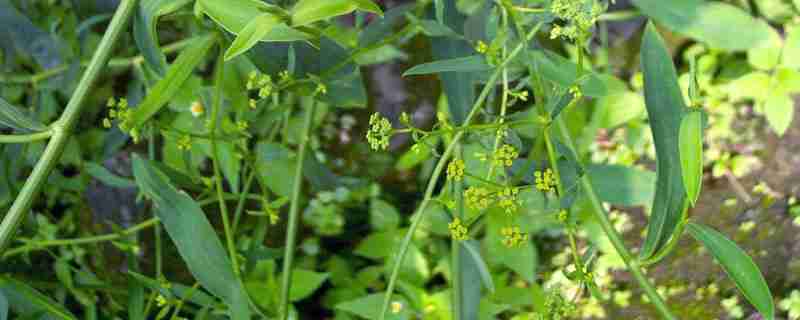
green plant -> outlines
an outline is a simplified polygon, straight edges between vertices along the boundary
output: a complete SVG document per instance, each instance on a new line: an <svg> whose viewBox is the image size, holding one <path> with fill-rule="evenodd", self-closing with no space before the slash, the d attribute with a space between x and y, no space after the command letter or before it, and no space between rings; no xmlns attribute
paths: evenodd
<svg viewBox="0 0 800 320"><path fill-rule="evenodd" d="M126 317L132 319L177 317L296 319L335 315L337 319L558 319L604 317L603 303L627 307L635 290L663 320L687 317L668 302L670 291L654 284L647 272L673 253L685 231L704 246L725 271L746 300L767 320L776 317L772 294L756 263L721 233L690 219L689 210L698 203L708 157L721 172L734 172L716 139L730 139L730 133L703 137L722 130L726 107L753 100L777 134L786 132L794 74L791 50L767 23L723 2L633 0L637 13L711 48L687 49L688 71L680 77L667 45L653 21L646 24L639 51L640 81L623 82L601 64L601 52L608 59L608 42L593 50L592 41L608 20L629 18L630 14L606 13L609 2L589 0L515 1L417 1L385 11L372 0L218 1L121 0L76 87L60 88L70 97L65 109L49 126L41 117L0 99L0 123L14 132L0 135L0 142L40 148L34 165L0 224L0 256L23 266L32 259L53 259L57 295L54 299L38 292L46 285L0 276L0 320L9 308L19 317L42 315L61 319ZM433 125L424 125L406 112L391 120L379 112L362 112L369 102L362 67L406 56L399 48L430 40L431 62L417 64L402 73L405 78L441 84ZM134 189L150 206L147 217L134 223L112 223L112 232L98 236L79 226L81 196L91 179L120 190ZM747 60L758 69L726 84L738 88L739 96L724 95L715 79L717 50L748 50ZM29 87L31 97L53 93L42 84L83 68L79 58L74 67L51 67L32 75L0 76L0 82ZM622 237L630 221L611 206L648 206L645 238L636 252ZM545 230L565 247L551 258L550 283L538 283L536 234ZM380 178L394 166L399 171L417 171L422 185L408 205L392 194L398 189ZM631 131L622 139L620 150L604 151L594 139L599 131L625 126ZM131 152L130 174L112 172L98 163L123 150ZM132 80L124 89L98 81L105 66L122 68ZM104 269L106 242L125 260L122 276ZM115 42L132 37L140 56L111 59ZM750 77L777 88L779 98L748 95ZM610 287L611 269L625 269L639 288ZM412 145L396 160L386 153L394 136L406 136ZM348 136L354 127L366 132L351 146L333 139L337 133ZM83 179L70 183L57 165L76 166ZM747 30L738 41L726 36L725 23L744 26ZM722 302L730 314L742 314L735 296ZM655 160L656 173L633 165L647 156ZM30 214L39 225L32 237L23 224ZM161 31L161 18L169 20L176 32ZM159 37L184 39L160 48ZM370 233L361 240L354 225L365 225ZM52 2L44 5L53 11L68 10ZM37 198L61 204L35 206ZM412 211L408 227L403 224L405 210ZM67 180L47 190L48 180ZM63 207L66 214L40 214ZM445 284L432 282L433 274L442 276ZM91 235L63 239L63 233ZM42 190L68 191L61 197ZM339 23L346 15L353 24Z"/></svg>

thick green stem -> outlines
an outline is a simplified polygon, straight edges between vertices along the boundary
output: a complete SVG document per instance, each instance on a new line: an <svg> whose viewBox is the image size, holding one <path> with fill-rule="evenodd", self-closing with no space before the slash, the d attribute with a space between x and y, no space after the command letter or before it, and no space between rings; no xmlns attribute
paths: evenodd
<svg viewBox="0 0 800 320"><path fill-rule="evenodd" d="M673 320L677 319L671 312L662 298L647 278L642 270L641 266L626 247L621 236L616 230L608 217L608 215L599 198L594 190L590 179L588 175L584 174L581 178L581 186L585 194L590 201L591 211L615 249L617 253L623 260L629 271L634 277L646 295L664 319ZM562 118L558 117L554 122L561 136L563 142L573 154L576 149L569 132Z"/></svg>
<svg viewBox="0 0 800 320"><path fill-rule="evenodd" d="M285 320L288 318L289 303L289 295L291 287L291 280L293 265L294 251L296 244L296 238L298 223L298 219L300 204L300 195L302 190L303 174L304 164L310 138L316 106L316 103L312 101L311 106L306 112L304 122L303 134L302 134L297 158L295 174L289 214L282 272L282 282L280 306L280 319Z"/></svg>
<svg viewBox="0 0 800 320"><path fill-rule="evenodd" d="M19 225L31 207L34 199L38 194L47 178L61 156L83 107L89 91L99 75L103 67L108 61L114 44L134 11L137 0L123 0L119 5L98 47L93 56L89 65L60 118L52 125L53 136L23 187L0 225L0 254L6 249Z"/></svg>
<svg viewBox="0 0 800 320"><path fill-rule="evenodd" d="M222 177L219 166L219 153L217 141L215 138L218 126L218 122L223 96L224 55L223 47L220 45L220 52L216 62L215 79L215 96L212 105L212 110L209 131L211 138L212 159L215 187L219 204L225 237L234 273L238 276L240 272L238 265L238 260L235 245L234 235L231 230L230 219L224 195L224 191L222 183Z"/></svg>

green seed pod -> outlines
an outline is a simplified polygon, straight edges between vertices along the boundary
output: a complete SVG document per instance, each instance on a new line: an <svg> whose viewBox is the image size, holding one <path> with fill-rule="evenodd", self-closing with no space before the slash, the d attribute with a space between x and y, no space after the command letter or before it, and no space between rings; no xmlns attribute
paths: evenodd
<svg viewBox="0 0 800 320"><path fill-rule="evenodd" d="M702 112L698 110L692 110L683 116L681 123L679 135L680 160L681 162L682 176L688 199L693 207L698 197L702 185L703 163L703 125Z"/></svg>

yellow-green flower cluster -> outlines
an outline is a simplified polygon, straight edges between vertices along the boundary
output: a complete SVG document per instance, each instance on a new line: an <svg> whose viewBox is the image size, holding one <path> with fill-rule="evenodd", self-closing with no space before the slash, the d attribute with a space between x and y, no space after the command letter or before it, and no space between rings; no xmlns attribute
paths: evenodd
<svg viewBox="0 0 800 320"><path fill-rule="evenodd" d="M555 190L556 181L554 177L551 169L548 169L543 172L541 171L537 171L534 173L535 179L535 186L537 190L545 192L551 192Z"/></svg>
<svg viewBox="0 0 800 320"><path fill-rule="evenodd" d="M464 161L461 159L455 159L448 164L447 171L447 179L453 181L461 181L464 175L465 165Z"/></svg>
<svg viewBox="0 0 800 320"><path fill-rule="evenodd" d="M506 227L501 229L501 234L503 237L502 243L507 247L512 248L518 247L526 243L529 239L529 234L521 232L519 227Z"/></svg>
<svg viewBox="0 0 800 320"><path fill-rule="evenodd" d="M511 145L506 144L496 150L493 156L493 165L497 166L501 166L510 167L513 163L513 162L519 155L518 151Z"/></svg>
<svg viewBox="0 0 800 320"><path fill-rule="evenodd" d="M519 190L513 187L507 187L498 193L498 204L506 213L511 214L515 213L519 207L517 197Z"/></svg>
<svg viewBox="0 0 800 320"><path fill-rule="evenodd" d="M561 37L568 40L575 40L579 39L585 35L589 29L593 26L603 9L600 5L591 0L553 0L550 9L555 16L565 22L564 26L554 25L551 31L551 39Z"/></svg>
<svg viewBox="0 0 800 320"><path fill-rule="evenodd" d="M487 188L471 186L465 190L464 195L465 201L466 199L467 206L473 209L480 210L488 208L494 201L494 196Z"/></svg>
<svg viewBox="0 0 800 320"><path fill-rule="evenodd" d="M388 148L389 143L389 139L392 133L392 127L390 121L376 112L370 118L369 125L369 129L366 135L366 137L370 145L373 150L384 150Z"/></svg>
<svg viewBox="0 0 800 320"><path fill-rule="evenodd" d="M258 99L265 99L271 96L274 92L275 85L272 80L272 76L265 74L261 74L256 71L252 71L249 75L248 80L246 84L247 91L258 90ZM249 106L251 109L255 109L257 105L258 100L250 98L249 102Z"/></svg>
<svg viewBox="0 0 800 320"><path fill-rule="evenodd" d="M468 239L468 230L466 226L464 226L459 218L454 218L454 220L448 224L448 228L450 232L451 238L458 241L463 241Z"/></svg>
<svg viewBox="0 0 800 320"><path fill-rule="evenodd" d="M176 143L178 149L183 151L190 150L192 144L192 140L191 136L187 135L184 135L179 138L178 139Z"/></svg>

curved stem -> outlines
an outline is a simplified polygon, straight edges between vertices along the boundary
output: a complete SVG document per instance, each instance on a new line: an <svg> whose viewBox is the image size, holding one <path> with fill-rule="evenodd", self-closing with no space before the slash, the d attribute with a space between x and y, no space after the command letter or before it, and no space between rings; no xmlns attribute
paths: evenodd
<svg viewBox="0 0 800 320"><path fill-rule="evenodd" d="M138 232L149 227L156 226L159 222L159 218L151 218L129 228L118 232L104 235L84 237L82 238L49 240L28 244L15 248L9 250L3 254L2 259L6 259L19 254L27 252L43 250L48 247L76 245L111 241L119 239Z"/></svg>
<svg viewBox="0 0 800 320"><path fill-rule="evenodd" d="M225 199L223 195L224 193L219 165L219 153L217 141L215 138L217 129L220 110L222 102L222 95L223 87L222 87L224 68L224 50L220 45L220 52L216 62L215 81L216 92L212 106L211 120L209 128L210 141L212 152L212 162L215 186L220 209L221 218L223 225L229 255L231 260L234 273L237 277L240 273L235 245L234 236L231 230L229 215Z"/></svg>
<svg viewBox="0 0 800 320"><path fill-rule="evenodd" d="M40 191L42 186L61 156L83 107L89 91L109 59L113 46L134 11L137 0L123 0L119 5L86 71L80 81L60 118L52 125L53 136L23 187L0 225L0 254L6 249L12 237L26 214L30 209L34 199Z"/></svg>
<svg viewBox="0 0 800 320"><path fill-rule="evenodd" d="M53 134L52 130L43 131L29 134L7 135L0 135L0 143L26 143L38 141L43 140L50 138Z"/></svg>
<svg viewBox="0 0 800 320"><path fill-rule="evenodd" d="M280 319L285 320L288 318L289 303L289 296L291 285L291 279L294 254L294 249L296 245L296 237L298 221L300 196L302 189L304 163L313 124L313 119L316 107L316 103L312 100L311 106L306 112L304 119L304 130L299 147L292 195L290 207L282 272L282 282L280 306Z"/></svg>
<svg viewBox="0 0 800 320"><path fill-rule="evenodd" d="M620 234L616 230L608 217L608 215L599 198L594 190L590 179L588 175L584 174L581 178L581 186L590 202L592 212L597 221L619 255L646 295L664 319L673 320L678 319L671 313L664 300L646 277L639 263L632 255L625 245ZM573 154L576 150L568 129L565 124L562 118L558 117L554 122L561 136L563 142Z"/></svg>
<svg viewBox="0 0 800 320"><path fill-rule="evenodd" d="M48 79L59 75L69 70L69 65L62 65L57 67L34 74L5 77L0 77L0 83L9 83L20 84L31 83L35 84ZM127 68L141 63L145 60L141 54L136 56L127 58L113 58L108 61L108 67L115 68ZM193 38L188 38L172 43L163 47L162 50L165 54L171 53L179 50L185 47L192 42ZM89 66L91 62L82 62L80 66L85 67Z"/></svg>

